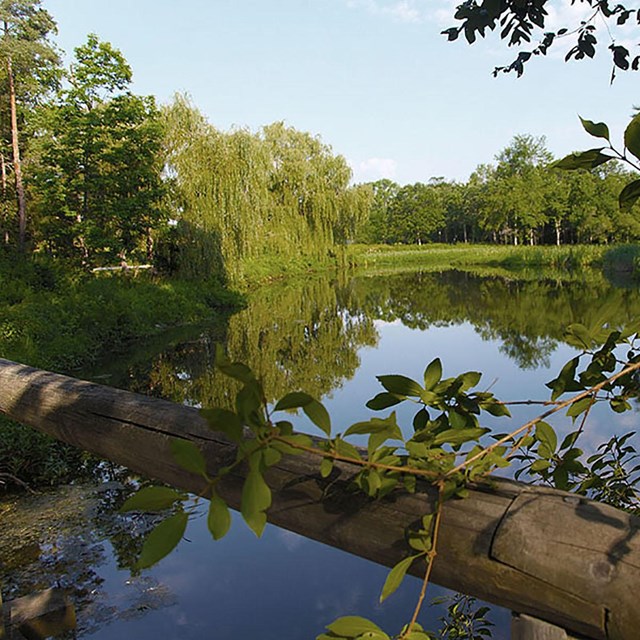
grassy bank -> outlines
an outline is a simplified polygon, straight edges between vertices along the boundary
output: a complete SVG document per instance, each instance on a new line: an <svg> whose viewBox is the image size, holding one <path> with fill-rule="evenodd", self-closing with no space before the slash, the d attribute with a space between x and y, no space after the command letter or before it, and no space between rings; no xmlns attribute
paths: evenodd
<svg viewBox="0 0 640 640"><path fill-rule="evenodd" d="M0 255L0 356L39 367L72 374L77 368L88 365L106 352L116 356L134 342L163 332L169 327L197 323L228 314L242 305L242 297L213 283L174 280L141 274L137 276L79 274L52 263L4 258ZM597 267L627 274L640 268L640 248L635 246L603 247L526 247L465 245L377 246L353 245L337 249L324 260L295 256L288 260L265 258L244 263L243 289L252 289L274 280L302 276L310 272L348 267L383 273L419 268L429 270L461 269L479 274L531 279L580 276L582 268ZM30 429L24 429L0 417L0 480L8 474L36 483L58 482L75 477L84 460L83 454L46 439Z"/></svg>
<svg viewBox="0 0 640 640"><path fill-rule="evenodd" d="M515 270L534 267L546 267L564 269L574 269L590 267L603 267L607 262L607 255L612 252L612 247L587 245L569 246L508 246L459 244L455 245L430 244L421 246L409 245L353 245L347 248L347 258L350 265L362 267L373 267L390 266L456 268L476 266L498 267ZM625 254L631 256L637 249L630 248Z"/></svg>
<svg viewBox="0 0 640 640"><path fill-rule="evenodd" d="M162 332L171 326L208 321L214 317L227 315L244 304L242 297L211 283L198 283L160 279L143 275L132 277L120 274L103 276L78 273L53 264L0 257L0 357L51 370L73 374L75 368L87 365L105 353L117 354L127 349L133 342ZM78 477L88 458L82 452L53 441L31 429L15 424L0 415L0 486L16 486L16 478L36 485L57 483Z"/></svg>

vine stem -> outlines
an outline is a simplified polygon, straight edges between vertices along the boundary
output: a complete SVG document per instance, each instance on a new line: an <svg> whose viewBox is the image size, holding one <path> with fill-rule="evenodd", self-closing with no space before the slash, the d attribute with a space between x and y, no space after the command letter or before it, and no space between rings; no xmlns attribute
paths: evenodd
<svg viewBox="0 0 640 640"><path fill-rule="evenodd" d="M399 640L406 638L412 631L417 621L418 616L422 608L426 594L427 587L429 583L432 571L433 563L437 554L437 548L438 536L440 528L443 501L442 498L444 487L443 480L438 483L439 492L438 499L438 507L434 524L432 547L427 556L427 565L419 596L412 618L407 627L404 633L400 636Z"/></svg>
<svg viewBox="0 0 640 640"><path fill-rule="evenodd" d="M342 455L332 451L324 451L320 449L290 442L285 436L272 436L272 439L286 444L292 448L307 452L322 457L341 461L364 467L370 467L395 472L404 473L436 479L442 476L438 472L404 466L389 465L351 457Z"/></svg>
<svg viewBox="0 0 640 640"><path fill-rule="evenodd" d="M481 458L494 449L508 442L521 433L528 431L539 422L563 409L584 398L595 394L609 384L633 371L640 369L640 362L628 364L624 369L602 382L574 396L526 423L520 427L492 444L447 472L444 477L450 476L464 469L472 463Z"/></svg>

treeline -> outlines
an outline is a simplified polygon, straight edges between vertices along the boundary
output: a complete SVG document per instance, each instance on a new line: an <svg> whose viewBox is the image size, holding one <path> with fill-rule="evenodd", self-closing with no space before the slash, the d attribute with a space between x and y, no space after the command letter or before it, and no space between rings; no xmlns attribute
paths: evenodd
<svg viewBox="0 0 640 640"><path fill-rule="evenodd" d="M640 221L636 214L621 211L618 205L618 196L629 180L629 173L613 162L591 171L561 171L550 167L553 157L545 146L545 139L520 134L496 158L496 165L479 165L466 183L448 182L441 178L433 178L427 183L401 186L387 179L371 183L374 198L368 221L360 231L359 238L361 242L419 244L427 242L468 242L510 244L562 244L628 242L640 239Z"/></svg>
<svg viewBox="0 0 640 640"><path fill-rule="evenodd" d="M548 167L552 160L542 138L519 136L497 156L495 165L481 165L465 184L433 178L426 184L400 186L388 180L353 187L348 162L317 137L275 122L254 133L243 128L224 132L211 125L184 96L177 96L169 106L159 107L152 96L138 96L131 91L132 72L121 52L92 34L75 52L74 59L66 69L52 40L57 26L38 0L0 0L0 253L44 256L86 270L96 267L150 263L163 272L200 280L236 283L263 264L267 271L285 263L306 267L327 261L339 246L355 240L372 243L483 242L507 244L605 243L640 240L640 223L633 214L620 212L616 199L629 176L612 162L594 171L561 172Z"/></svg>
<svg viewBox="0 0 640 640"><path fill-rule="evenodd" d="M371 189L350 185L351 171L343 157L336 154L318 138L275 122L255 134L244 129L222 132L210 125L184 97L178 96L171 105L159 109L153 97L135 95L131 90L132 71L121 52L92 34L76 51L70 67L64 68L52 39L57 26L38 0L0 0L0 81L2 98L0 109L0 242L1 250L44 255L85 268L147 262L186 277L235 281L241 278L246 261L266 256L284 260L300 254L310 259L326 258L336 244L343 244L367 218Z"/></svg>

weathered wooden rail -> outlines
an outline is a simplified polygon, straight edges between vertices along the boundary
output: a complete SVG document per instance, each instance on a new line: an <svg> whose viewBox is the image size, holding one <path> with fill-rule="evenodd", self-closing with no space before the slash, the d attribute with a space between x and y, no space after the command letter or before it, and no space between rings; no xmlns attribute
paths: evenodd
<svg viewBox="0 0 640 640"><path fill-rule="evenodd" d="M545 621L594 640L632 640L640 637L640 613L636 590L640 585L640 520L611 507L570 494L498 478L489 486L476 486L466 500L449 501L444 508L439 544L432 578L434 582ZM0 359L0 412L66 442L109 459L144 475L199 494L206 488L201 478L178 467L170 452L169 441L175 437L193 440L203 449L211 475L235 458L234 446L220 434L211 431L196 409L51 373ZM414 495L400 495L374 502L343 491L355 470L346 464L338 465L329 479L320 478L317 459L306 456L285 457L266 476L275 494L269 522L391 567L407 553L403 533L431 508L434 495L429 487ZM218 488L230 506L239 507L243 478L241 468Z"/></svg>

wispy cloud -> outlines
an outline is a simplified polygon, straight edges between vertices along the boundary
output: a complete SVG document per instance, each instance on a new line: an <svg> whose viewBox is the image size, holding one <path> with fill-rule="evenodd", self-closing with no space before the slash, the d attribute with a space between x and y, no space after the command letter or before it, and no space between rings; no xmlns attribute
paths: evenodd
<svg viewBox="0 0 640 640"><path fill-rule="evenodd" d="M372 157L360 162L351 163L354 171L354 182L365 182L374 181L383 178L395 179L397 171L397 162L390 158L384 158Z"/></svg>
<svg viewBox="0 0 640 640"><path fill-rule="evenodd" d="M429 14L426 0L347 0L347 6L352 9L357 9L364 10L374 15L386 16L398 22L413 23L420 23L427 19Z"/></svg>

